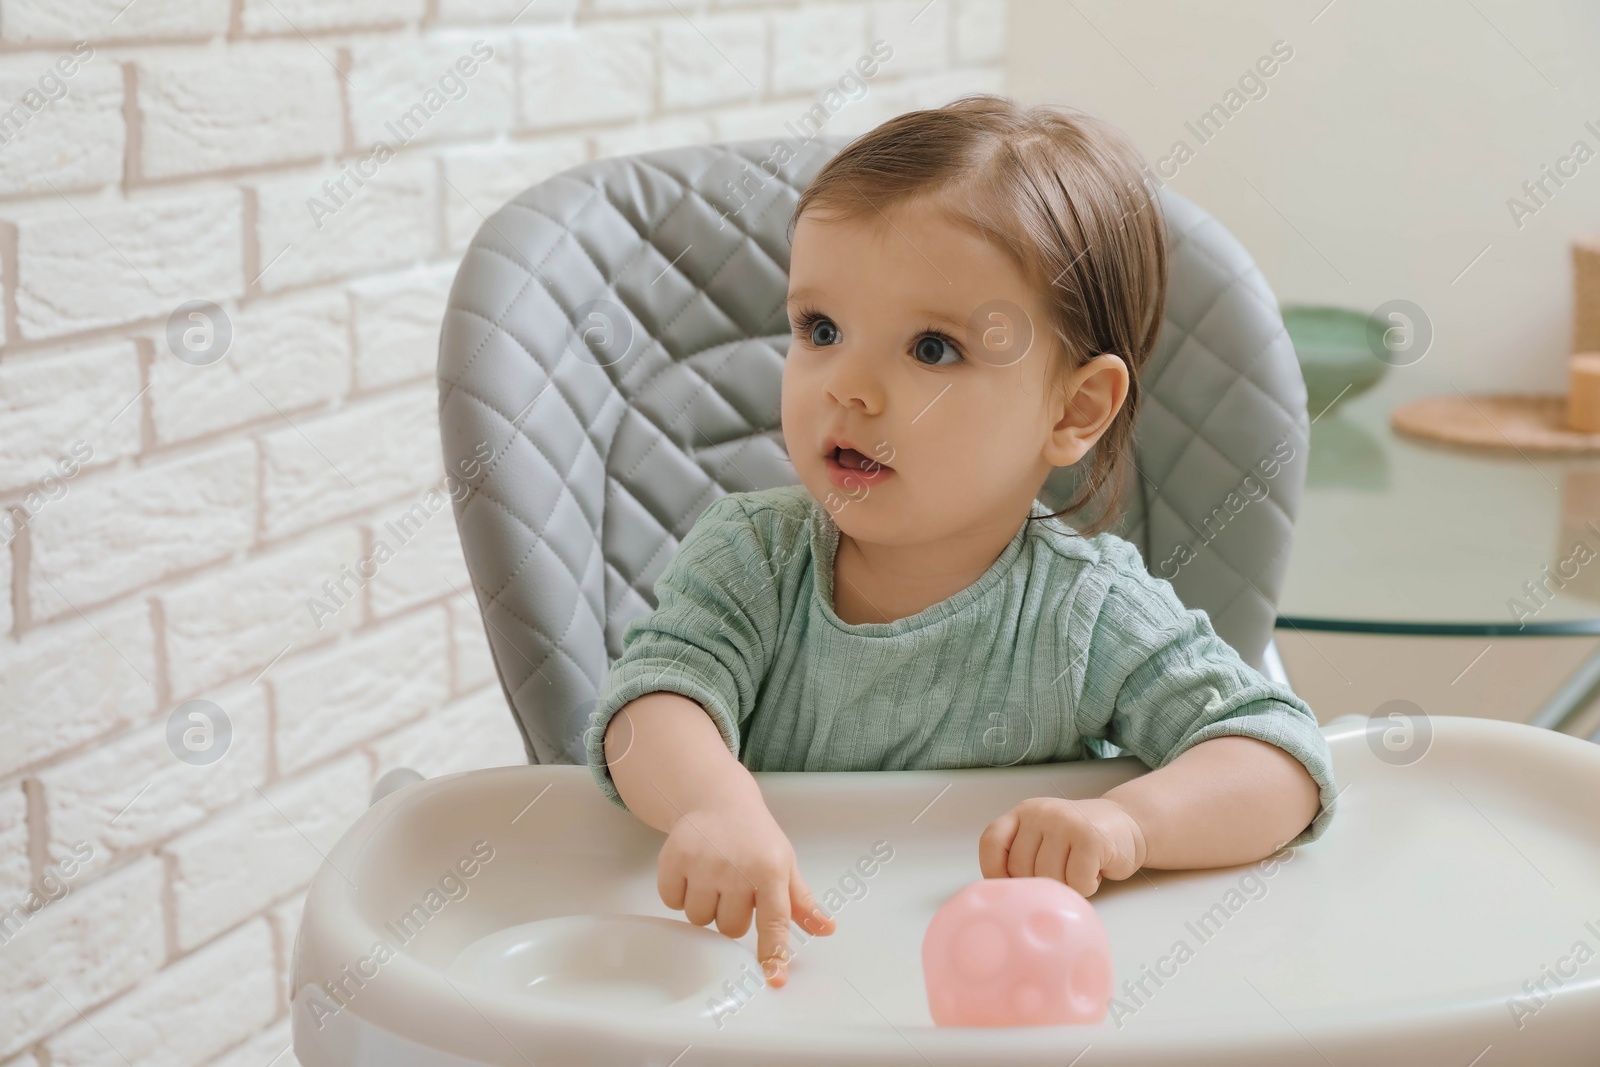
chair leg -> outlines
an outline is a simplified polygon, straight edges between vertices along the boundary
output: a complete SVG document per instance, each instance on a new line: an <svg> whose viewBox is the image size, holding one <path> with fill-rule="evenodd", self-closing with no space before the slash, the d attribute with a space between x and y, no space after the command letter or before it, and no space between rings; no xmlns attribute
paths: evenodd
<svg viewBox="0 0 1600 1067"><path fill-rule="evenodd" d="M1531 720L1532 726L1562 732L1578 718L1600 690L1600 651L1591 655L1567 680ZM1590 740L1600 738L1599 731Z"/></svg>

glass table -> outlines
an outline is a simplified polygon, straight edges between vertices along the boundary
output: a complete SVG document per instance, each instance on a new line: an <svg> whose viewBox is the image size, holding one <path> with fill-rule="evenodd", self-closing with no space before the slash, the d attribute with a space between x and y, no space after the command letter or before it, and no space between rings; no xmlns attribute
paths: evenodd
<svg viewBox="0 0 1600 1067"><path fill-rule="evenodd" d="M1393 369L1373 388L1318 415L1312 425L1306 489L1296 521L1294 548L1279 608L1278 629L1398 635L1513 637L1600 634L1600 453L1568 456L1453 447L1400 436L1389 427L1389 411L1411 398L1456 391L1449 376L1424 371L1427 363ZM1531 721L1541 727L1560 729L1580 713L1600 689L1600 652L1586 660Z"/></svg>

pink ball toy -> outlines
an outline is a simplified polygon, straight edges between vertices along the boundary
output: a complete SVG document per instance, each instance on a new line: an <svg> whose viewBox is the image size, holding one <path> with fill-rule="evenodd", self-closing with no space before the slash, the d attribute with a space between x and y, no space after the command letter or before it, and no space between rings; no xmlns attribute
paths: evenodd
<svg viewBox="0 0 1600 1067"><path fill-rule="evenodd" d="M1090 903L1075 890L1050 877L984 879L965 886L939 909L926 931L921 950L931 1017L938 1026L1014 1026L1096 1024L1104 1018L1112 994L1113 974L1108 933Z"/></svg>

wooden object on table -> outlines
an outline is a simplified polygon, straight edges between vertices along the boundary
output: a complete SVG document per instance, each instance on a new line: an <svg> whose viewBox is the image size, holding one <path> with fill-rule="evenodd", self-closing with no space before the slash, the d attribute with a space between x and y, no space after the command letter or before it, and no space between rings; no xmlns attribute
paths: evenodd
<svg viewBox="0 0 1600 1067"><path fill-rule="evenodd" d="M1569 362L1569 389L1566 420L1568 428L1583 433L1600 433L1600 351L1585 351L1572 355Z"/></svg>
<svg viewBox="0 0 1600 1067"><path fill-rule="evenodd" d="M1397 433L1434 442L1515 452L1572 453L1600 452L1600 433L1584 433L1567 427L1567 396L1559 394L1537 395L1453 394L1421 398L1395 408L1390 415L1391 426Z"/></svg>
<svg viewBox="0 0 1600 1067"><path fill-rule="evenodd" d="M1600 232L1574 238L1571 245L1574 265L1574 353L1569 362L1569 391L1567 395L1510 394L1444 395L1421 398L1399 406L1390 413L1391 427L1398 433L1415 438L1462 446L1525 452L1566 453L1600 452Z"/></svg>
<svg viewBox="0 0 1600 1067"><path fill-rule="evenodd" d="M1575 290L1573 351L1578 353L1600 350L1600 232L1573 239L1572 246Z"/></svg>

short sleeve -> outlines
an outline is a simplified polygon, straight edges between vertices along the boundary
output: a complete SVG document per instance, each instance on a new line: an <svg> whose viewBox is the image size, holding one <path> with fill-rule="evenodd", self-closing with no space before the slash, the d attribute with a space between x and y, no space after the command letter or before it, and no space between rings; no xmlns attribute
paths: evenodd
<svg viewBox="0 0 1600 1067"><path fill-rule="evenodd" d="M1307 844L1323 835L1332 817L1337 793L1330 748L1310 707L1286 687L1270 681L1249 665L1215 631L1205 611L1185 608L1168 581L1148 574L1134 546L1121 541L1116 550L1122 556L1101 605L1090 642L1078 727L1086 734L1116 744L1156 770L1195 745L1221 736L1248 736L1273 744L1301 761L1320 789L1320 807L1313 821L1287 845Z"/></svg>
<svg viewBox="0 0 1600 1067"><path fill-rule="evenodd" d="M585 736L588 764L603 793L625 811L627 806L617 791L604 753L604 732L614 714L632 700L655 691L673 691L699 703L713 719L733 755L739 755L740 725L754 709L756 695L772 652L778 617L776 585L765 549L736 493L719 497L702 512L655 583L657 608L630 621L624 631L622 653L611 666Z"/></svg>

